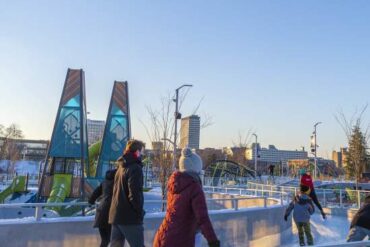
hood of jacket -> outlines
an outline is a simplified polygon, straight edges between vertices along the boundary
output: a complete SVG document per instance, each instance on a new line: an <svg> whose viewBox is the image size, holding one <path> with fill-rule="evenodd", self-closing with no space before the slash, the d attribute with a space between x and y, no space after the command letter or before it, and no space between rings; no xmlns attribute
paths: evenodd
<svg viewBox="0 0 370 247"><path fill-rule="evenodd" d="M142 165L142 163L140 157L136 157L134 154L134 153L129 152L127 153L126 153L120 157L119 158L117 161L119 166L126 167L130 166L131 165L136 163L137 164Z"/></svg>
<svg viewBox="0 0 370 247"><path fill-rule="evenodd" d="M170 193L177 194L181 193L184 190L194 183L199 183L199 179L198 181L196 180L198 179L191 175L186 172L181 172L177 171L173 173L169 179L168 184L168 190Z"/></svg>
<svg viewBox="0 0 370 247"><path fill-rule="evenodd" d="M296 200L298 204L303 205L309 203L311 199L308 195L304 194L302 194L297 196L296 195Z"/></svg>

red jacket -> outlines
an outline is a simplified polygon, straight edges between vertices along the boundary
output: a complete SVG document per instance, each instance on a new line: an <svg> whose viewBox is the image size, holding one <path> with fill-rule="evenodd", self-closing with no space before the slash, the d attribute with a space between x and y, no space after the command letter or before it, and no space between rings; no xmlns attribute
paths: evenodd
<svg viewBox="0 0 370 247"><path fill-rule="evenodd" d="M311 176L307 174L303 174L305 175L302 175L301 180L301 184L308 186L311 190L311 192L314 188L313 181Z"/></svg>
<svg viewBox="0 0 370 247"><path fill-rule="evenodd" d="M209 218L208 213L205 196L200 183L194 179L191 175L177 171L172 174L168 181L167 204L167 211L164 219L156 234L153 244L154 247L191 247L195 245L195 235L197 230L200 229L202 233L209 243L217 240L216 236Z"/></svg>

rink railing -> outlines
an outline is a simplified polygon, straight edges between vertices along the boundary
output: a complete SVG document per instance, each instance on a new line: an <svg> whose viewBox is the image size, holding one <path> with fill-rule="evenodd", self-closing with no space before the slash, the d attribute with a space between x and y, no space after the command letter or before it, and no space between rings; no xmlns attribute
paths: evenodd
<svg viewBox="0 0 370 247"><path fill-rule="evenodd" d="M240 196L248 196L252 198L261 197L274 198L278 200L281 205L285 203L290 202L292 198L292 195L288 193L283 191L273 190L272 189L268 190L253 188L249 188L227 187L205 186L204 185L203 189L205 192L212 193L221 193Z"/></svg>
<svg viewBox="0 0 370 247"><path fill-rule="evenodd" d="M315 188L316 196L317 194L318 199L324 207L329 207L352 208L360 208L362 203L367 195L370 195L370 191L362 190L340 189L329 189ZM291 198L299 192L299 187L286 186L268 185L251 182L248 182L246 185L248 189L253 189L267 191L279 191L284 192L289 194Z"/></svg>
<svg viewBox="0 0 370 247"><path fill-rule="evenodd" d="M79 208L78 212L69 217L81 216L85 216L89 215L89 211L91 211L99 204L91 205L87 202L64 202L62 203L22 203L0 204L0 210L7 208L20 209L34 209L34 214L29 216L34 217L36 221L40 221L49 211L55 212L55 210L65 207L71 208L72 207L77 207ZM237 210L245 208L257 207L261 207L265 208L271 205L279 205L279 200L265 196L253 196L251 197L220 198L214 199L206 199L208 208L210 210L225 210L225 209L238 211ZM166 200L144 200L145 205L150 204L155 204L158 208L157 212L161 212L160 208L164 205L163 209L166 208ZM250 200L261 200L260 205L255 205L243 206L247 203L243 203L243 201L247 201ZM54 215L46 218L58 218L64 216L60 216L56 213L52 214ZM11 219L17 219L23 217L15 217Z"/></svg>

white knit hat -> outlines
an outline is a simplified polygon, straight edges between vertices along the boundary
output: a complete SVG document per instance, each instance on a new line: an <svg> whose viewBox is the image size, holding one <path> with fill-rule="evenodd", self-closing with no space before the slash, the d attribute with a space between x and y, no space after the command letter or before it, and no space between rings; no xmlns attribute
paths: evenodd
<svg viewBox="0 0 370 247"><path fill-rule="evenodd" d="M183 148L181 152L181 156L179 162L179 169L181 172L188 171L194 172L198 174L200 174L202 170L203 166L202 160L201 160L200 156L193 152L192 152L190 148Z"/></svg>

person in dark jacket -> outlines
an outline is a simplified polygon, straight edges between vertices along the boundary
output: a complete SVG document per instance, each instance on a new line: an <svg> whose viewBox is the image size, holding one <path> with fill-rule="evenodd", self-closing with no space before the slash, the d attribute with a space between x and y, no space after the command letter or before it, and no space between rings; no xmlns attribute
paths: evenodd
<svg viewBox="0 0 370 247"><path fill-rule="evenodd" d="M370 195L368 195L365 199L365 201L362 207L357 212L352 220L349 233L347 237L347 242L360 241L362 241L367 235L370 240Z"/></svg>
<svg viewBox="0 0 370 247"><path fill-rule="evenodd" d="M269 172L269 173L271 177L274 177L274 170L275 166L271 164L271 166L270 164L268 168Z"/></svg>
<svg viewBox="0 0 370 247"><path fill-rule="evenodd" d="M304 235L306 235L308 245L313 245L313 238L311 233L310 224L310 217L314 212L314 206L311 199L308 195L310 192L310 188L304 185L300 185L300 195L295 196L295 197L286 210L284 217L284 220L287 221L288 217L293 209L293 218L298 230L300 246L305 246Z"/></svg>
<svg viewBox="0 0 370 247"><path fill-rule="evenodd" d="M129 243L130 247L144 247L144 233L143 222L144 214L143 205L144 201L143 190L143 177L141 157L141 153L144 148L144 143L137 140L129 140L123 155L117 160L118 168L115 176L113 194L109 215L109 222L112 226L111 240L110 247L120 247L124 246L125 239Z"/></svg>
<svg viewBox="0 0 370 247"><path fill-rule="evenodd" d="M199 176L202 170L202 159L188 148L183 148L179 164L179 171L175 171L168 180L167 189L167 209L165 217L156 234L153 244L154 247L195 247L195 237L199 229L208 242L209 246L215 247L219 247L220 243L216 236L209 217L204 193L202 188L201 181Z"/></svg>
<svg viewBox="0 0 370 247"><path fill-rule="evenodd" d="M98 227L101 238L101 242L100 247L107 247L110 241L111 231L111 226L108 222L110 206L111 204L113 191L114 179L116 170L110 170L106 172L105 179L94 191L88 201L90 205L95 203L99 198L99 203L96 209L96 213L95 218L94 227Z"/></svg>
<svg viewBox="0 0 370 247"><path fill-rule="evenodd" d="M300 183L309 187L310 188L310 192L309 196L320 211L323 218L324 219L326 219L326 215L317 197L314 186L312 178L310 174L310 171L305 172L307 171L305 169L301 169L300 174L301 172L301 179Z"/></svg>

